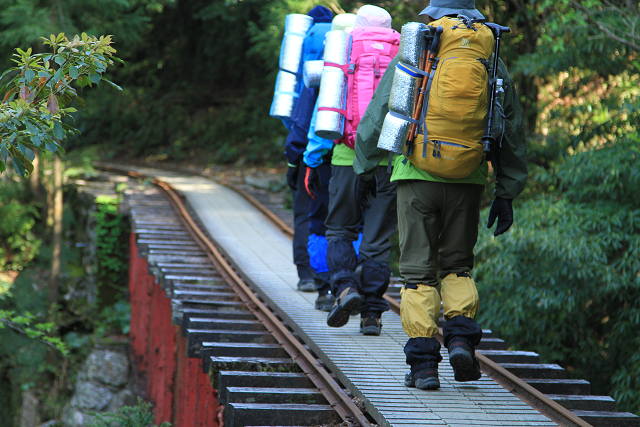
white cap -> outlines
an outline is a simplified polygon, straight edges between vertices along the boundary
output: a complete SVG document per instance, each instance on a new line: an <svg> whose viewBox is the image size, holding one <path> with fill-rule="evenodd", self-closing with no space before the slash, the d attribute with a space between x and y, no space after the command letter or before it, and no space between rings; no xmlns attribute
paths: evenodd
<svg viewBox="0 0 640 427"><path fill-rule="evenodd" d="M352 13L344 13L336 15L333 19L332 22L331 30L346 30L353 26L356 19L356 15Z"/></svg>
<svg viewBox="0 0 640 427"><path fill-rule="evenodd" d="M376 27L391 28L392 17L386 10L380 7L372 5L363 5L358 11L353 28L366 27Z"/></svg>

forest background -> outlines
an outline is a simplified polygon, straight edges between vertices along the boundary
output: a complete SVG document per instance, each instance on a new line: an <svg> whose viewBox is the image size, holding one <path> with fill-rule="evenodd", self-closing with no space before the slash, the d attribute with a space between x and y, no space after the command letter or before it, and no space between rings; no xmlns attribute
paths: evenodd
<svg viewBox="0 0 640 427"><path fill-rule="evenodd" d="M640 414L640 215L640 139L638 132L640 105L639 0L476 0L477 7L489 21L512 27L512 32L504 37L501 54L516 83L525 115L530 175L526 190L514 203L516 222L508 234L495 239L482 223L475 271L483 305L479 321L515 348L540 352L545 363L559 363L572 377L590 380L593 394L612 395L617 401L617 409ZM77 153L91 160L126 159L175 162L202 167L213 164L229 164L239 168L257 165L285 168L283 152L286 132L280 121L269 116L286 13L305 13L319 3L337 12L355 12L362 2L343 0L0 0L0 65L6 70L16 47L44 50L40 37L63 32L67 34L112 35L117 54L125 62L106 75L124 89L121 93L103 85L81 93L87 105L73 114L73 125L82 133L63 142L70 159ZM19 179L3 180L0 195L0 271L19 271L37 255L35 225L42 219ZM397 31L408 21L425 21L418 14L429 2L418 0L372 1L390 12ZM491 201L491 182L485 194L485 206ZM43 156L40 169L50 166L50 157Z"/></svg>

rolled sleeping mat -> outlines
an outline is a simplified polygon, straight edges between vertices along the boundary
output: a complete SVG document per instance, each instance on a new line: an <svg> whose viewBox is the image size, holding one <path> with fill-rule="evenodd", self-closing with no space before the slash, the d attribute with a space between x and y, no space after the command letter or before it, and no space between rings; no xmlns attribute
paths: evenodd
<svg viewBox="0 0 640 427"><path fill-rule="evenodd" d="M399 61L414 67L421 67L421 60L426 54L426 41L425 36L427 32L427 25L419 22L411 22L402 26L401 32L401 36L398 53Z"/></svg>
<svg viewBox="0 0 640 427"><path fill-rule="evenodd" d="M319 87L320 85L322 73L324 66L324 60L309 60L304 63L303 68L303 79L305 87L312 88Z"/></svg>
<svg viewBox="0 0 640 427"><path fill-rule="evenodd" d="M378 148L384 149L398 154L402 154L405 143L409 134L412 122L418 124L420 123L412 118L415 107L418 100L418 95L422 82L423 72L417 68L398 62L396 66L389 99L389 112L385 118L378 142Z"/></svg>
<svg viewBox="0 0 640 427"><path fill-rule="evenodd" d="M280 53L279 66L281 70L289 71L291 73L299 73L303 50L303 43L307 32L314 22L314 19L309 16L301 14L288 14L285 19L285 30Z"/></svg>
<svg viewBox="0 0 640 427"><path fill-rule="evenodd" d="M344 110L346 106L346 95L347 79L342 69L337 67L346 65L349 61L351 42L351 35L341 30L334 30L326 33L325 39L324 62L318 99L318 108L315 131L316 136L326 139L338 139L343 136L345 119ZM328 108L341 111L322 110Z"/></svg>
<svg viewBox="0 0 640 427"><path fill-rule="evenodd" d="M396 113L389 111L385 117L377 145L378 148L390 151L399 154L403 153L404 146L409 134L411 126L411 122L406 120L406 117L401 116Z"/></svg>
<svg viewBox="0 0 640 427"><path fill-rule="evenodd" d="M298 81L298 77L294 74L284 71L279 71L277 77L274 96L270 111L270 116L281 119L291 118L298 96L296 89Z"/></svg>
<svg viewBox="0 0 640 427"><path fill-rule="evenodd" d="M418 97L418 93L422 82L422 74L418 73L414 67L409 67L405 64L398 62L396 66L389 99L389 110L407 116L412 117Z"/></svg>
<svg viewBox="0 0 640 427"><path fill-rule="evenodd" d="M322 73L321 84L318 97L318 111L316 117L316 122L315 133L318 137L331 140L341 138L344 133L345 118L344 111L346 107L346 93L347 79L341 68L325 66ZM328 108L333 110L324 110L321 108Z"/></svg>

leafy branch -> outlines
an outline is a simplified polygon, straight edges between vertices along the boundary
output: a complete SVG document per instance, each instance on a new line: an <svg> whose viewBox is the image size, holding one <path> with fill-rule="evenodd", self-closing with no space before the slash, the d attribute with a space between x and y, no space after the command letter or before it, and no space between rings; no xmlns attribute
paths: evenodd
<svg viewBox="0 0 640 427"><path fill-rule="evenodd" d="M0 329L7 327L32 339L36 339L53 348L59 351L66 356L68 353L66 346L60 338L47 335L56 327L53 323L37 323L35 316L28 312L24 315L16 315L13 311L0 310Z"/></svg>
<svg viewBox="0 0 640 427"><path fill-rule="evenodd" d="M637 15L637 9L635 14L628 14L623 10L606 0L602 2L608 6L609 11L613 12L619 16L626 17L622 21L627 27L622 29L628 38L624 38L619 36L614 33L615 30L609 25L594 18L594 13L588 9L582 4L575 0L570 0L572 5L577 9L581 11L586 21L599 29L608 37L628 46L636 52L640 51L640 45L635 41L640 40L640 36L637 35L635 31L636 24L639 18Z"/></svg>
<svg viewBox="0 0 640 427"><path fill-rule="evenodd" d="M83 108L85 103L73 86L90 87L103 81L119 90L123 90L117 85L103 77L103 73L116 61L123 62L113 55L116 51L112 46L112 36L93 37L84 33L69 40L64 33L43 38L43 44L51 49L51 53L33 54L31 47L25 51L17 48L12 60L17 66L6 70L0 77L0 82L13 75L0 89L0 173L6 171L6 162L10 156L15 170L22 176L33 171L34 150L44 150L52 153L65 154L60 142L70 134L80 133L77 129L63 122L63 117L77 110L69 105L74 101Z"/></svg>

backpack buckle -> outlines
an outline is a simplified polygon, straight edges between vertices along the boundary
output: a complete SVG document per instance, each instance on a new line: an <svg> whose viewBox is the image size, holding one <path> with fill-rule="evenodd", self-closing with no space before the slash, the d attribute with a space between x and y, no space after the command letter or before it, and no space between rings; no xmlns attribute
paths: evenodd
<svg viewBox="0 0 640 427"><path fill-rule="evenodd" d="M350 64L347 73L350 74L354 74L355 72L356 65L357 64L354 63Z"/></svg>

